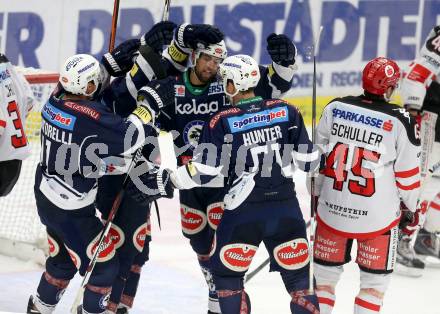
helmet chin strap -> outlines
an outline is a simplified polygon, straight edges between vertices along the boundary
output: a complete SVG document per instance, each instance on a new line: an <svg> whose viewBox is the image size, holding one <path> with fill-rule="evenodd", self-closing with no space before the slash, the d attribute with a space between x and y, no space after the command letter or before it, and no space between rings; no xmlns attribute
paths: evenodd
<svg viewBox="0 0 440 314"><path fill-rule="evenodd" d="M223 85L223 89L225 94L231 98L235 96L239 93L239 91L235 86L234 84L235 90L236 91L232 94L228 92L227 91L227 81L229 80L225 79L224 78Z"/></svg>

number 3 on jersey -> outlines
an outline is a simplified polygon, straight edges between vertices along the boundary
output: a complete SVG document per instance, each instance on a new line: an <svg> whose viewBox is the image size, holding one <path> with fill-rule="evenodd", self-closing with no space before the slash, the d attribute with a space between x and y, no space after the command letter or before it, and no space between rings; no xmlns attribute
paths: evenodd
<svg viewBox="0 0 440 314"><path fill-rule="evenodd" d="M362 178L365 183L363 184L358 180L349 179L348 188L351 193L367 197L372 196L375 192L375 182L374 173L370 170L361 166L364 160L377 163L380 157L379 153L360 147L354 147L352 162L350 169L353 175L356 177ZM348 174L347 167L347 163L350 146L346 144L338 142L327 157L325 170L323 170L323 174L328 177L334 179L333 187L335 190L342 191L344 184L347 180Z"/></svg>
<svg viewBox="0 0 440 314"><path fill-rule="evenodd" d="M18 148L23 147L27 145L27 140L25 135L19 110L16 102L15 100L8 103L7 110L10 117L13 118L13 124L15 129L21 133L18 135L16 134L11 136L11 143L14 148Z"/></svg>

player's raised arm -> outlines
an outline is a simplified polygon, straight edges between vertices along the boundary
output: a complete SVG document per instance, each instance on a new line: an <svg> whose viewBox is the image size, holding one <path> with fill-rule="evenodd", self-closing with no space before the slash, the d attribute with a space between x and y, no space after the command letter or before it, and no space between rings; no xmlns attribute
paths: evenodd
<svg viewBox="0 0 440 314"><path fill-rule="evenodd" d="M267 51L272 59L272 63L268 67L260 66L261 78L255 90L256 95L262 96L262 97L267 99L274 98L279 98L291 88L293 76L297 68L296 63L297 49L293 41L283 34L277 34L273 33L267 37Z"/></svg>

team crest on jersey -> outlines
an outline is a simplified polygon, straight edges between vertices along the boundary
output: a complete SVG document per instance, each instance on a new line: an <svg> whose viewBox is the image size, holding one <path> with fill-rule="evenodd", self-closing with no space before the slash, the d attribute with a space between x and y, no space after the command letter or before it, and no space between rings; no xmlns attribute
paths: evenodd
<svg viewBox="0 0 440 314"><path fill-rule="evenodd" d="M274 248L274 257L277 263L282 267L288 270L294 270L299 269L305 266L309 261L309 250L307 240L303 238L298 238L291 241L286 242L279 245Z"/></svg>
<svg viewBox="0 0 440 314"><path fill-rule="evenodd" d="M142 252L143 249L145 244L145 241L147 234L148 223L147 222L138 227L134 233L133 238L133 243L136 249L140 252Z"/></svg>
<svg viewBox="0 0 440 314"><path fill-rule="evenodd" d="M73 263L78 270L80 269L81 265L81 260L78 254L65 245L65 247Z"/></svg>
<svg viewBox="0 0 440 314"><path fill-rule="evenodd" d="M47 235L48 244L49 248L49 253L50 257L54 257L57 255L58 255L60 248L58 243L57 243L55 239L54 239L49 235Z"/></svg>
<svg viewBox="0 0 440 314"><path fill-rule="evenodd" d="M75 124L76 118L76 117L56 108L49 103L46 103L42 109L42 114L44 118L52 124L63 129L72 130L73 130Z"/></svg>
<svg viewBox="0 0 440 314"><path fill-rule="evenodd" d="M186 125L183 131L183 139L185 143L185 144L190 145L190 149L195 150L193 149L197 146L201 134L204 123L204 121L200 120L193 120Z"/></svg>
<svg viewBox="0 0 440 314"><path fill-rule="evenodd" d="M206 226L207 222L207 217L203 212L193 208L181 204L181 223L183 232L190 235L195 234L201 231Z"/></svg>
<svg viewBox="0 0 440 314"><path fill-rule="evenodd" d="M110 235L108 234L105 238L102 244L102 246L98 254L97 262L104 262L108 261L114 257L115 253L115 245L111 239ZM89 259L92 259L94 253L97 247L99 239L101 235L102 234L98 234L90 243L87 247L86 252Z"/></svg>
<svg viewBox="0 0 440 314"><path fill-rule="evenodd" d="M241 272L246 271L249 267L256 252L258 247L253 245L241 243L231 244L223 246L220 251L220 258L223 264L228 268L232 270L237 272Z"/></svg>
<svg viewBox="0 0 440 314"><path fill-rule="evenodd" d="M186 89L184 85L175 85L175 96L178 97L184 97L185 95Z"/></svg>
<svg viewBox="0 0 440 314"><path fill-rule="evenodd" d="M219 203L214 203L207 206L207 214L208 222L211 228L215 230L216 230L218 226L223 215L224 209L224 203L222 202L217 202Z"/></svg>

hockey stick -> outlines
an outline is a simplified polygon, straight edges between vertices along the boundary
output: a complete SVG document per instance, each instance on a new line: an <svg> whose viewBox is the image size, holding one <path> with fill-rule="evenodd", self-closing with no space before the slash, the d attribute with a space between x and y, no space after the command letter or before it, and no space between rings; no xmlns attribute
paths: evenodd
<svg viewBox="0 0 440 314"><path fill-rule="evenodd" d="M128 170L127 175L124 179L123 186L114 201L106 223L99 239L98 244L92 257L90 261L85 274L76 295L70 311L73 314L77 314L77 308L80 304L85 290L85 287L95 266L99 253L102 249L104 244L104 240L107 236L109 232L115 214L122 200L125 191L125 187L128 182L128 175L134 165L138 155L141 153L141 149L138 149L134 158L130 165ZM108 50L111 52L114 47L118 20L119 10L119 6L120 0L114 0L114 6L113 10L111 30Z"/></svg>
<svg viewBox="0 0 440 314"><path fill-rule="evenodd" d="M90 261L87 268L71 309L72 314L77 314L77 308L80 304L87 284L89 280L97 261L99 254L103 248L104 244L109 232L112 225L112 222L118 210L125 193L125 189L129 181L129 174L138 160L142 157L142 147L137 149L137 150L135 155L130 164L120 190L117 195L113 202L111 210L108 216L102 232L98 241L96 248Z"/></svg>
<svg viewBox="0 0 440 314"><path fill-rule="evenodd" d="M309 293L312 294L314 293L314 278L313 257L313 253L315 230L315 216L316 198L314 197L315 193L315 178L313 175L311 178L310 195L311 193L310 204L310 221L311 223L309 245ZM313 46L313 77L312 100L312 142L314 146L316 143L316 95L317 97L316 90L317 90L316 83L317 79L316 66L316 57L319 50L319 44L323 26L320 26L318 33L315 39L315 42Z"/></svg>
<svg viewBox="0 0 440 314"><path fill-rule="evenodd" d="M162 21L168 21L169 19L169 14L170 4L171 0L165 0L165 4L163 13L162 17Z"/></svg>
<svg viewBox="0 0 440 314"><path fill-rule="evenodd" d="M269 264L270 260L270 257L269 257L264 261L256 268L251 272L245 276L244 283L246 283L249 281L262 270L265 266ZM308 221L306 225L306 229L310 227L310 221Z"/></svg>
<svg viewBox="0 0 440 314"><path fill-rule="evenodd" d="M114 49L116 32L117 27L119 10L119 6L120 0L114 0L114 5L112 19L111 31L110 35L109 46L108 51L110 52Z"/></svg>
<svg viewBox="0 0 440 314"><path fill-rule="evenodd" d="M129 181L128 179L131 171L137 162L142 156L142 151L143 145L137 149L137 150L130 164L120 190L113 202L111 210L108 216L102 232L98 241L98 243L84 275L80 288L79 288L74 301L70 310L71 314L77 314L77 308L80 304L87 284L89 280L97 261L99 253L102 249L111 227L114 218L118 210L124 196L126 187ZM118 16L119 6L119 0L115 0L114 10L111 33L109 50L111 51L114 46L114 41ZM169 10L169 4L170 0L166 0L166 1L163 17L167 19L169 14L165 12Z"/></svg>

